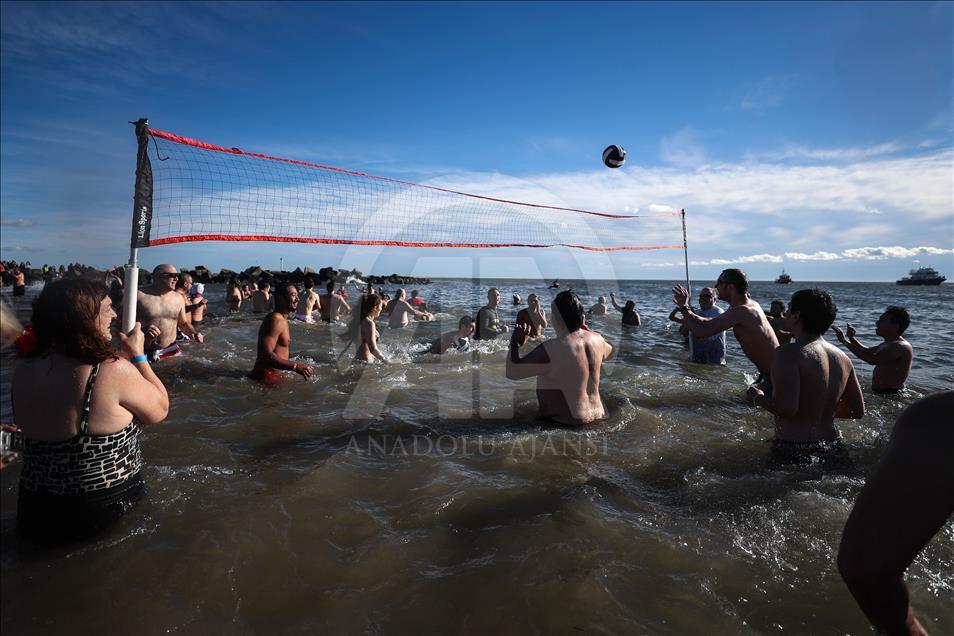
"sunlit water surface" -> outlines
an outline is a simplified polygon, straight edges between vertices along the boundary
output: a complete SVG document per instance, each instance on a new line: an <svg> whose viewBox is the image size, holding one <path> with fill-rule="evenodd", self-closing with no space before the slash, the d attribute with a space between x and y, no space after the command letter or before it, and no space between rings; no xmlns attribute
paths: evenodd
<svg viewBox="0 0 954 636"><path fill-rule="evenodd" d="M837 473L812 466L777 470L767 463L772 417L743 403L742 393L755 372L730 334L727 367L689 364L674 325L665 319L672 305L667 282L620 283L621 296L635 298L645 326L623 330L617 312L589 322L617 346L617 359L604 367L602 393L610 418L583 430L557 429L538 419L532 380L512 384L504 375L506 340L481 344L478 351L437 356L417 355L420 345L480 306L487 288L467 281L443 281L421 288L441 321L400 330L381 328L383 349L395 365L352 365L353 349L339 359L342 326L293 324L293 352L317 367L312 382L293 375L278 388L264 388L242 377L252 366L260 317L245 313L212 320L206 344L189 346L185 357L161 363L159 371L173 399L169 417L142 437L148 495L104 538L40 555L18 551L14 530L18 465L2 472L2 632L7 633L487 633L865 633L868 628L833 563L844 522L900 411L919 396L954 386L954 287L908 288L885 284L823 283L837 298L840 322L853 321L863 342L875 344L874 321L888 303L908 306L914 320L907 334L917 354L906 396L878 397L869 392L871 366L855 359L869 411L861 421L839 421L854 465ZM954 526L949 522L907 572L914 605L931 633L954 634ZM513 321L510 293L553 295L544 284L501 281L505 314ZM8 386L16 363L7 350L2 364L2 421L12 420ZM752 293L764 305L805 285L755 284ZM564 281L593 302L601 284ZM222 286L210 285L213 314L225 315ZM29 305L21 302L17 314L27 320Z"/></svg>

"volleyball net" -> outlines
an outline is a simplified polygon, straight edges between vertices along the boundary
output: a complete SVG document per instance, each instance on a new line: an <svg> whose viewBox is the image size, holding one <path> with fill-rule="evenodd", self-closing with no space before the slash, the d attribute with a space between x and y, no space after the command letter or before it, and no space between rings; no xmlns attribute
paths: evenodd
<svg viewBox="0 0 954 636"><path fill-rule="evenodd" d="M224 147L149 128L146 119L136 122L139 149L132 240L132 248L196 241L262 241L437 248L563 247L597 251L684 249L680 210L646 214L591 210L520 201L458 191L438 184L423 184Z"/></svg>

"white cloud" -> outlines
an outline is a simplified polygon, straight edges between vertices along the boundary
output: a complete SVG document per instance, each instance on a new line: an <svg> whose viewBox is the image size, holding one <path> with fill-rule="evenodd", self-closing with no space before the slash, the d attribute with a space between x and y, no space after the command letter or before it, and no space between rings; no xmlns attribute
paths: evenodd
<svg viewBox="0 0 954 636"><path fill-rule="evenodd" d="M29 227L33 225L33 221L29 219L19 218L13 219L0 219L0 226L21 227Z"/></svg>
<svg viewBox="0 0 954 636"><path fill-rule="evenodd" d="M754 83L748 87L739 105L744 110L760 111L778 105L795 84L796 78L794 74L784 76L769 76Z"/></svg>
<svg viewBox="0 0 954 636"><path fill-rule="evenodd" d="M664 162L681 167L694 167L705 163L708 159L708 154L700 141L700 133L691 127L686 127L670 136L662 138L660 145L661 158Z"/></svg>
<svg viewBox="0 0 954 636"><path fill-rule="evenodd" d="M939 255L954 254L954 249L931 247L919 247L909 248L898 246L890 247L867 247L847 249L841 253L844 258L871 260L882 260L890 258L909 258L919 255Z"/></svg>
<svg viewBox="0 0 954 636"><path fill-rule="evenodd" d="M845 249L839 254L821 251L810 254L795 252L787 252L782 256L767 254L759 254L729 258L691 261L691 265L699 266L718 265L727 265L747 263L781 263L787 260L812 261L828 261L854 259L873 260L884 260L890 258L910 258L917 255L939 255L954 254L954 248L941 248L924 246L909 248L898 246L890 247L865 247Z"/></svg>
<svg viewBox="0 0 954 636"><path fill-rule="evenodd" d="M750 152L746 154L746 159L754 161L760 160L767 161L801 160L822 161L855 161L892 154L901 151L903 147L893 142L889 142L873 146L863 147L833 148L812 148L798 145L787 147L781 150L757 152Z"/></svg>
<svg viewBox="0 0 954 636"><path fill-rule="evenodd" d="M835 260L842 258L839 254L828 252L820 251L812 254L801 253L797 252L788 252L784 255L786 259L795 260L818 260L822 261Z"/></svg>

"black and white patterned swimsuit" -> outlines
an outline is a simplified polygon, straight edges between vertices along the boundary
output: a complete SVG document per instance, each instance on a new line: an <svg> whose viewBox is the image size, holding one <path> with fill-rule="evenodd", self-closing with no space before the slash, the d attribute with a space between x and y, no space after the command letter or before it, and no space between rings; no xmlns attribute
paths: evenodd
<svg viewBox="0 0 954 636"><path fill-rule="evenodd" d="M47 542L88 535L114 520L138 497L143 485L139 474L142 467L142 459L138 438L144 426L135 418L119 432L103 435L89 434L88 423L92 396L99 367L98 363L92 368L86 388L78 434L70 439L56 442L40 441L26 437L23 455L23 467L19 483L18 516L18 532L30 539Z"/></svg>

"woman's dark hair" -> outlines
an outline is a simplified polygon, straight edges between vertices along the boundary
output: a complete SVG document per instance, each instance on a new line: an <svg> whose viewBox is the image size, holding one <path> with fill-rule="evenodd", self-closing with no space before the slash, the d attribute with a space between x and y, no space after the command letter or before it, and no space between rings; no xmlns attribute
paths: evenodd
<svg viewBox="0 0 954 636"><path fill-rule="evenodd" d="M635 302L631 300L629 300L625 303L624 308L624 312L630 312L635 310Z"/></svg>
<svg viewBox="0 0 954 636"><path fill-rule="evenodd" d="M46 285L33 304L32 324L37 341L33 356L46 355L55 347L67 355L88 364L96 364L108 358L116 358L116 351L110 341L104 338L97 323L102 301L109 293L104 283L78 278L56 280Z"/></svg>
<svg viewBox="0 0 954 636"><path fill-rule="evenodd" d="M820 335L826 332L837 316L837 307L831 295L827 292L817 288L797 291L793 294L789 305L791 313L798 312L806 331L812 334Z"/></svg>
<svg viewBox="0 0 954 636"><path fill-rule="evenodd" d="M375 308L381 305L382 301L381 297L376 294L368 294L361 297L360 310L352 318L347 330L341 337L351 342L356 342L360 333L361 322L371 314Z"/></svg>
<svg viewBox="0 0 954 636"><path fill-rule="evenodd" d="M577 295L570 290L565 290L556 295L553 301L568 332L572 333L580 329L584 321L585 310Z"/></svg>

